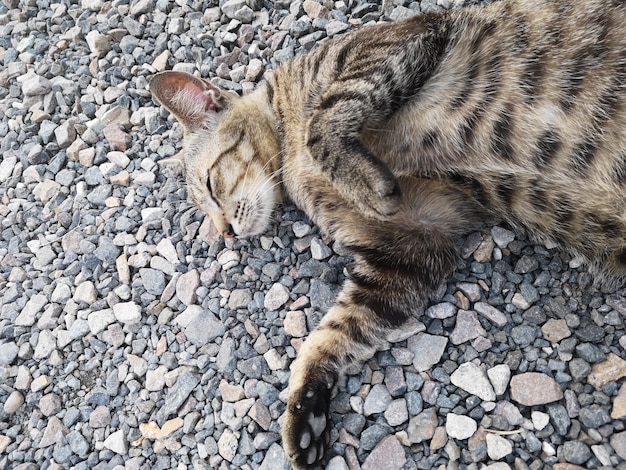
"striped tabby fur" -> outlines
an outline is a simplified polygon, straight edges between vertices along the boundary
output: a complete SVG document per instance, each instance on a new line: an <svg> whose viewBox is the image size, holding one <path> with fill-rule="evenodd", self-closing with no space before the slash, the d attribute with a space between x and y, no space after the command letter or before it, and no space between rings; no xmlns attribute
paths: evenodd
<svg viewBox="0 0 626 470"><path fill-rule="evenodd" d="M221 91L204 81L175 72L156 75L151 84L152 94L184 123L185 139L182 157L191 196L226 236L258 234L267 227L269 212L280 199L271 179L280 168L285 192L329 235L353 252L356 263L336 302L302 347L292 367L290 394L283 431L283 444L295 468L313 468L323 460L329 433L328 407L333 386L348 363L365 360L386 343L387 335L424 307L435 290L449 276L455 264L454 239L483 220L483 212L502 218L538 239L553 242L585 258L601 278L620 278L626 268L626 82L626 7L621 0L504 0L490 4L369 27L328 42L280 67L269 82L242 99Z"/></svg>

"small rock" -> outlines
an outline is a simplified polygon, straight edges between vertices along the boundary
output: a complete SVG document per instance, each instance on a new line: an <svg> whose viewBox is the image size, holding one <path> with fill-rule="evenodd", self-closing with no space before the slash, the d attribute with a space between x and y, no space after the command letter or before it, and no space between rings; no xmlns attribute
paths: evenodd
<svg viewBox="0 0 626 470"><path fill-rule="evenodd" d="M385 386L381 384L374 385L365 399L363 411L366 416L369 416L373 414L384 412L392 401L392 397Z"/></svg>
<svg viewBox="0 0 626 470"><path fill-rule="evenodd" d="M31 384L31 390L32 392L36 392L42 390L49 385L50 381L48 377L44 375L41 375L33 380Z"/></svg>
<svg viewBox="0 0 626 470"><path fill-rule="evenodd" d="M85 281L80 284L76 289L73 299L76 302L82 302L86 303L90 306L97 298L97 292L94 285L92 281Z"/></svg>
<svg viewBox="0 0 626 470"><path fill-rule="evenodd" d="M501 312L496 308L486 303L482 302L477 302L474 306L474 310L486 318L497 326L501 327L505 326L508 322L507 317Z"/></svg>
<svg viewBox="0 0 626 470"><path fill-rule="evenodd" d="M479 337L484 337L488 336L487 333L479 322L476 312L472 311L459 310L457 314L456 324L454 329L450 336L450 340L452 344L457 345L461 344Z"/></svg>
<svg viewBox="0 0 626 470"><path fill-rule="evenodd" d="M24 396L18 391L13 391L7 398L4 404L3 411L8 414L13 414L17 412L24 402Z"/></svg>
<svg viewBox="0 0 626 470"><path fill-rule="evenodd" d="M457 309L452 303L448 302L441 302L443 303L436 304L428 308L425 313L428 317L433 318L443 319L451 317L455 315L457 311Z"/></svg>
<svg viewBox="0 0 626 470"><path fill-rule="evenodd" d="M626 417L626 383L623 383L618 393L613 402L613 408L611 414L611 419L621 419Z"/></svg>
<svg viewBox="0 0 626 470"><path fill-rule="evenodd" d="M549 416L545 413L538 411L532 411L531 416L532 422L535 429L539 431L543 430L549 423Z"/></svg>
<svg viewBox="0 0 626 470"><path fill-rule="evenodd" d="M178 377L174 385L166 396L164 405L157 414L157 419L161 422L165 422L167 418L178 410L187 399L192 391L193 391L200 381L193 372L183 372Z"/></svg>
<svg viewBox="0 0 626 470"><path fill-rule="evenodd" d="M28 327L34 325L37 319L37 315L43 308L48 302L46 296L40 294L36 294L31 297L13 323L17 326L26 326Z"/></svg>
<svg viewBox="0 0 626 470"><path fill-rule="evenodd" d="M165 274L158 270L150 268L146 268L142 267L139 271L142 283L147 292L152 295L156 296L160 296L165 288L166 284Z"/></svg>
<svg viewBox="0 0 626 470"><path fill-rule="evenodd" d="M613 353L610 353L607 357L606 361L594 365L591 372L588 377L588 382L597 389L601 388L609 382L616 381L626 376L626 361Z"/></svg>
<svg viewBox="0 0 626 470"><path fill-rule="evenodd" d="M313 238L311 241L311 246L310 246L312 258L318 260L324 260L332 255L332 250L328 246L324 244L322 240L318 238Z"/></svg>
<svg viewBox="0 0 626 470"><path fill-rule="evenodd" d="M140 322L142 317L140 307L136 303L132 302L122 302L118 303L113 306L113 313L116 319L120 322L126 324L135 324Z"/></svg>
<svg viewBox="0 0 626 470"><path fill-rule="evenodd" d="M124 435L123 430L118 430L107 437L103 443L106 448L120 455L127 455L129 446L127 440Z"/></svg>
<svg viewBox="0 0 626 470"><path fill-rule="evenodd" d="M250 289L236 289L231 292L228 301L228 305L229 309L234 310L247 307L252 301L252 294Z"/></svg>
<svg viewBox="0 0 626 470"><path fill-rule="evenodd" d="M418 372L426 371L439 362L445 350L448 341L447 337L431 335L424 333L420 333L409 338L407 342L407 348L412 352L414 357L413 364Z"/></svg>
<svg viewBox="0 0 626 470"><path fill-rule="evenodd" d="M486 438L487 450L489 457L493 460L500 460L506 457L512 453L513 449L512 443L504 437L491 433L487 433Z"/></svg>
<svg viewBox="0 0 626 470"><path fill-rule="evenodd" d="M281 446L274 442L270 446L268 450L265 454L263 461L257 470L290 470L291 467L283 450ZM256 438L255 441L256 444Z"/></svg>
<svg viewBox="0 0 626 470"><path fill-rule="evenodd" d="M622 432L616 433L611 436L610 441L611 446L614 450L618 456L619 456L626 461L626 431Z"/></svg>
<svg viewBox="0 0 626 470"><path fill-rule="evenodd" d="M146 371L146 375L145 388L149 391L158 391L162 390L165 385L165 375L168 371L167 367L163 366L160 366L155 369Z"/></svg>
<svg viewBox="0 0 626 470"><path fill-rule="evenodd" d="M104 428L110 424L111 420L111 415L109 410L107 406L103 405L99 405L90 413L89 418L89 426L94 429L100 428Z"/></svg>
<svg viewBox="0 0 626 470"><path fill-rule="evenodd" d="M406 400L404 399L398 399L393 401L392 401L384 412L385 419L390 426L397 426L401 425L407 421L409 417Z"/></svg>
<svg viewBox="0 0 626 470"><path fill-rule="evenodd" d="M440 426L436 429L430 444L431 450L436 450L440 449L444 447L448 441L448 437L444 426Z"/></svg>
<svg viewBox="0 0 626 470"><path fill-rule="evenodd" d="M550 319L543 325L541 329L544 337L549 341L553 343L557 343L566 338L572 335L569 329L565 320Z"/></svg>
<svg viewBox="0 0 626 470"><path fill-rule="evenodd" d="M508 401L503 400L503 401L498 402L494 410L494 414L501 416L505 418L507 422L513 426L521 426L524 422L524 418L521 413L518 407Z"/></svg>
<svg viewBox="0 0 626 470"><path fill-rule="evenodd" d="M196 291L200 285L200 276L197 270L193 269L182 275L178 279L176 283L176 294L179 300L184 304L189 306L195 304L197 296L196 295Z"/></svg>
<svg viewBox="0 0 626 470"><path fill-rule="evenodd" d="M107 37L96 30L92 30L87 34L85 38L90 49L93 54L98 57L102 57L108 53L112 49L111 43Z"/></svg>
<svg viewBox="0 0 626 470"><path fill-rule="evenodd" d="M119 124L113 123L108 125L104 128L103 133L110 146L111 150L126 151L131 147L132 143L132 138L129 134L125 132Z"/></svg>
<svg viewBox="0 0 626 470"><path fill-rule="evenodd" d="M446 422L445 426L448 436L456 439L463 440L470 438L477 430L477 425L476 421L469 417L452 413L448 413L446 416Z"/></svg>
<svg viewBox="0 0 626 470"><path fill-rule="evenodd" d="M510 242L511 242L515 239L515 235L512 231L496 226L491 229L491 233L493 240L499 248L506 248Z"/></svg>
<svg viewBox="0 0 626 470"><path fill-rule="evenodd" d="M231 429L226 428L220 437L218 441L218 451L221 456L227 461L232 462L236 454L237 449L238 445L238 441L237 437Z"/></svg>
<svg viewBox="0 0 626 470"><path fill-rule="evenodd" d="M17 356L19 351L19 347L13 342L6 343L0 343L0 366L6 365L10 365L14 361Z"/></svg>
<svg viewBox="0 0 626 470"><path fill-rule="evenodd" d="M248 414L251 418L258 423L261 428L266 431L269 430L271 423L271 418L269 410L267 406L263 404L261 400L257 400L254 404L250 409Z"/></svg>
<svg viewBox="0 0 626 470"><path fill-rule="evenodd" d="M378 470L382 469L389 470L401 470L404 466L407 460L403 446L395 436L391 435L382 439L371 452L361 466L362 470Z"/></svg>
<svg viewBox="0 0 626 470"><path fill-rule="evenodd" d="M610 417L606 410L600 405L596 404L592 404L592 405L584 407L580 410L579 417L580 420L585 427L590 428L597 429L611 421Z"/></svg>
<svg viewBox="0 0 626 470"><path fill-rule="evenodd" d="M44 416L51 416L56 414L60 412L62 408L61 400L60 400L59 396L53 393L42 396L39 402L39 407L41 411Z"/></svg>
<svg viewBox="0 0 626 470"><path fill-rule="evenodd" d="M579 465L581 465L591 458L592 454L591 450L587 445L582 442L578 441L568 441L563 444L561 450L561 454L562 458L568 462Z"/></svg>
<svg viewBox="0 0 626 470"><path fill-rule="evenodd" d="M458 387L480 398L485 401L495 401L496 395L484 369L481 367L471 362L467 362L460 365L450 376L451 382Z"/></svg>
<svg viewBox="0 0 626 470"><path fill-rule="evenodd" d="M22 91L25 96L45 95L51 90L52 84L49 80L44 77L37 75L33 74L30 78L26 79L22 84Z"/></svg>
<svg viewBox="0 0 626 470"><path fill-rule="evenodd" d="M490 381L497 396L503 395L505 393L510 381L511 375L511 371L509 365L505 364L499 364L487 370L487 375Z"/></svg>
<svg viewBox="0 0 626 470"><path fill-rule="evenodd" d="M45 429L41 440L38 447L41 449L47 447L51 446L63 441L65 436L68 432L67 428L63 424L56 416L52 416L48 419L48 423Z"/></svg>
<svg viewBox="0 0 626 470"><path fill-rule="evenodd" d="M84 457L88 454L90 445L83 435L78 431L71 431L66 437L66 439L73 453L74 453L81 457Z"/></svg>
<svg viewBox="0 0 626 470"><path fill-rule="evenodd" d="M245 395L243 387L240 385L233 385L229 384L226 380L222 380L219 386L219 390L222 396L222 399L227 402L236 402L243 399Z"/></svg>
<svg viewBox="0 0 626 470"><path fill-rule="evenodd" d="M267 310L271 311L275 311L279 309L289 300L290 296L289 292L287 288L281 284L275 282L269 290L265 296L264 302L264 306Z"/></svg>
<svg viewBox="0 0 626 470"><path fill-rule="evenodd" d="M307 334L306 317L303 311L296 310L294 311L288 311L286 317L284 321L284 325L285 333L289 335L297 338L305 336Z"/></svg>
<svg viewBox="0 0 626 470"><path fill-rule="evenodd" d="M342 456L335 456L329 460L327 467L327 470L349 470L349 469L348 465Z"/></svg>
<svg viewBox="0 0 626 470"><path fill-rule="evenodd" d="M525 406L532 406L550 403L559 400L563 398L563 393L560 387L556 381L547 375L535 372L528 372L519 375L513 376L510 383L510 389L511 399Z"/></svg>
<svg viewBox="0 0 626 470"><path fill-rule="evenodd" d="M537 258L532 256L524 255L517 262L514 269L514 273L524 274L532 272L539 268L539 264Z"/></svg>
<svg viewBox="0 0 626 470"><path fill-rule="evenodd" d="M226 328L222 322L218 320L214 313L197 305L190 305L185 312L189 314L189 321L184 329L187 339L197 346L202 346L212 341L216 338L221 336L226 332Z"/></svg>
<svg viewBox="0 0 626 470"><path fill-rule="evenodd" d="M408 439L411 444L420 443L431 439L433 436L437 427L438 423L436 412L434 408L429 408L410 419L407 429Z"/></svg>

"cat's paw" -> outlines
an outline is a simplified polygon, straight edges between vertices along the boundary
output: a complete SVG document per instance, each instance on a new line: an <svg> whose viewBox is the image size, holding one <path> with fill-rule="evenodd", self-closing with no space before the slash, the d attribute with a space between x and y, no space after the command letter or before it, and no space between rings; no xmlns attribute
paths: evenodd
<svg viewBox="0 0 626 470"><path fill-rule="evenodd" d="M294 469L301 470L318 468L326 455L330 432L329 406L335 379L330 379L308 383L302 388L292 392L288 402L285 421L282 432L283 446L292 464Z"/></svg>
<svg viewBox="0 0 626 470"><path fill-rule="evenodd" d="M373 190L374 194L365 199L364 202L375 211L382 216L390 216L394 214L399 210L401 201L401 191L397 179L392 175L386 175L386 178L383 178L376 181Z"/></svg>
<svg viewBox="0 0 626 470"><path fill-rule="evenodd" d="M400 186L398 180L388 168L384 165L374 165L362 164L355 172L355 177L350 183L350 188L354 202L357 207L363 214L376 217L382 216L385 217L391 216L397 212L400 208L402 198Z"/></svg>

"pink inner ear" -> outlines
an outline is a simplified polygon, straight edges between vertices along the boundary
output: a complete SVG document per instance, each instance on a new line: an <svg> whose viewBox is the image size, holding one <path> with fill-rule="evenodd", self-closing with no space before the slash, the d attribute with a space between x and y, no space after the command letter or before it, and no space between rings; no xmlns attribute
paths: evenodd
<svg viewBox="0 0 626 470"><path fill-rule="evenodd" d="M205 101L206 99L205 106L205 110L210 111L217 111L217 108L215 104L210 95L203 94Z"/></svg>
<svg viewBox="0 0 626 470"><path fill-rule="evenodd" d="M205 90L200 87L195 83L187 83L184 87L186 92L192 96L199 101L203 102L203 109L206 111L212 111L214 112L218 109L214 100L213 94Z"/></svg>

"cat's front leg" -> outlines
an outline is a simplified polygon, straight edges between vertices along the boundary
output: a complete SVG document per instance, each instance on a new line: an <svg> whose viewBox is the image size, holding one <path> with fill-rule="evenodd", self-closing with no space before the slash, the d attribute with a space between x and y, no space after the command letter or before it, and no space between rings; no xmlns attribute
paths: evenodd
<svg viewBox="0 0 626 470"><path fill-rule="evenodd" d="M305 340L292 367L289 387L290 393L282 432L284 448L296 469L316 468L326 455L330 428L329 407L332 390L339 376L350 364L364 362L385 345L389 333L403 326L409 318L421 310L440 284L452 271L456 256L451 237L405 217L403 223L359 220L354 218L355 226L346 220L336 234L355 255L355 264L350 278L345 284L335 304L324 317L315 331Z"/></svg>
<svg viewBox="0 0 626 470"><path fill-rule="evenodd" d="M384 329L373 313L366 308L340 300L325 316L319 326L304 342L297 358L291 366L290 393L285 419L282 430L284 448L295 469L305 469L316 468L326 456L329 442L330 426L329 408L333 389L340 375L348 364L368 360L384 343Z"/></svg>
<svg viewBox="0 0 626 470"><path fill-rule="evenodd" d="M332 182L335 188L345 200L352 204L365 216L378 218L391 216L399 210L401 202L401 190L397 179L388 166L368 149L360 139L359 133L366 120L366 103L359 103L344 101L339 101L329 108L320 109L315 112L308 125L306 140L306 144L312 159L320 165L322 171Z"/></svg>

